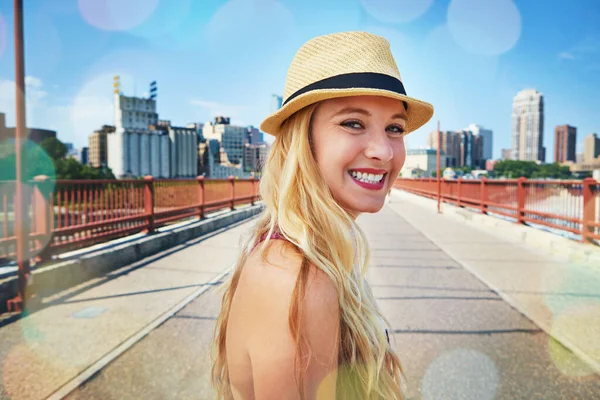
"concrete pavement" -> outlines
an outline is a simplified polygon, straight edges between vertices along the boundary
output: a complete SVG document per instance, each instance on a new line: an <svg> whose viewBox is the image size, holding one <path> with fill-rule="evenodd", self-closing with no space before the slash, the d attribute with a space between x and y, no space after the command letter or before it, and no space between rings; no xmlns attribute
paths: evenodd
<svg viewBox="0 0 600 400"><path fill-rule="evenodd" d="M496 217L478 215L479 222L475 224L456 218L457 207L445 206L442 214L437 214L434 201L399 191L394 191L395 200L391 208L437 245L446 253L496 292L508 303L586 362L595 372L600 372L600 265L592 261L600 258L600 249L594 246L575 243L565 238L549 238L556 241L553 247L544 249L539 241L555 235L504 221L498 222ZM524 244L521 235L514 235L519 231L526 231L530 238L539 237ZM573 248L587 253L585 258L573 256ZM471 213L463 208L462 213ZM561 249L557 243L564 243Z"/></svg>
<svg viewBox="0 0 600 400"><path fill-rule="evenodd" d="M400 214L413 214L426 221L428 211L409 204L406 199L396 198L378 214L361 216L359 222L368 235L372 251L372 262L368 277L380 305L393 326L392 342L399 354L406 372L411 399L592 399L600 397L600 378L586 364L548 336L544 331L505 301L502 297L470 272ZM72 394L69 399L143 398L148 399L213 399L209 383L210 365L209 352L215 320L219 310L220 294L212 287L125 354ZM455 241L464 241L470 238L449 234ZM511 246L499 244L497 248L505 250ZM435 223L427 229L439 229Z"/></svg>
<svg viewBox="0 0 600 400"><path fill-rule="evenodd" d="M457 221L396 194L379 214L361 216L359 220L371 243L372 257L368 278L380 305L393 326L392 343L398 352L407 375L409 391L413 398L434 399L600 399L600 378L587 364L553 339L509 302L513 295L540 310L562 310L561 314L583 320L585 329L594 323L585 312L598 301L593 285L595 274L573 277L563 261L533 252L527 248ZM2 370L2 398L23 399L43 398L49 387L57 389L131 338L203 285L208 289L162 323L147 332L146 336L95 374L66 398L73 399L210 399L214 396L209 384L211 339L221 295L216 285L205 285L231 266L241 233L250 228L250 222L170 252L168 256L153 258L89 289L82 288L57 304L54 318L37 314L0 328ZM540 291L533 283L540 282L539 271L544 271L542 282L555 283L554 291ZM547 270L562 265L560 281ZM497 284L498 277L509 280L511 285ZM476 266L489 273L477 276ZM542 307L536 299L549 303Z"/></svg>
<svg viewBox="0 0 600 400"><path fill-rule="evenodd" d="M105 365L177 311L183 303L198 295L215 283L230 268L236 257L240 235L248 230L251 221L226 227L113 272L102 278L97 278L47 299L47 307L15 322L0 327L0 378L2 383L0 399L42 399L53 395L59 399L86 377L97 372L97 368ZM167 341L157 351L169 349L171 344Z"/></svg>

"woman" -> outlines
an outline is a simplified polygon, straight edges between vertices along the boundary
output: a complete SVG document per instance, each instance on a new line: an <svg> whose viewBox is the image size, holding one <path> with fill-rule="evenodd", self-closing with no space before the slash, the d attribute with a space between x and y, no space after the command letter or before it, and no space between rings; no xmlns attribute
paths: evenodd
<svg viewBox="0 0 600 400"><path fill-rule="evenodd" d="M263 172L259 191L266 207L245 244L223 296L222 307L215 330L215 358L212 377L219 399L403 399L400 383L402 372L399 360L389 343L385 326L389 324L381 314L365 278L368 256L367 239L355 220L362 212L374 213L380 210L405 160L404 136L427 122L433 114L432 105L407 97L387 39L364 32L343 32L317 37L304 44L296 54L288 71L282 107L261 123L261 130L276 136Z"/></svg>

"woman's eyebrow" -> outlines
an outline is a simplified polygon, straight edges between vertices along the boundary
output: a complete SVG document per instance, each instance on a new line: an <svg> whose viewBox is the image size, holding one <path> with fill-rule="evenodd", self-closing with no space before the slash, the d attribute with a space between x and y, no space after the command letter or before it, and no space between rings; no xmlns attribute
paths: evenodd
<svg viewBox="0 0 600 400"><path fill-rule="evenodd" d="M370 112L364 109L352 107L347 107L343 108L333 115L333 117L335 117L342 114L353 113L357 113L362 114L366 116L371 116Z"/></svg>
<svg viewBox="0 0 600 400"><path fill-rule="evenodd" d="M345 107L340 110L331 117L335 117L344 114L353 113L357 113L362 114L369 117L373 114L366 110L361 108L351 107ZM391 119L399 119L406 120L406 115L403 113L397 113L392 116Z"/></svg>

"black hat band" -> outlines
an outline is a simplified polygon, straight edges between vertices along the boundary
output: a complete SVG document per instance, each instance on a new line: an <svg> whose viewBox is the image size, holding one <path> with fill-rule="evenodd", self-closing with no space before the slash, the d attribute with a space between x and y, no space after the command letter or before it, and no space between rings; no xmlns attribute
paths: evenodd
<svg viewBox="0 0 600 400"><path fill-rule="evenodd" d="M378 73L365 72L361 73L353 73L341 74L318 81L304 87L294 93L283 102L282 107L295 98L303 94L314 90L327 89L344 89L357 88L378 89L390 91L406 95L405 88L400 80L389 75Z"/></svg>

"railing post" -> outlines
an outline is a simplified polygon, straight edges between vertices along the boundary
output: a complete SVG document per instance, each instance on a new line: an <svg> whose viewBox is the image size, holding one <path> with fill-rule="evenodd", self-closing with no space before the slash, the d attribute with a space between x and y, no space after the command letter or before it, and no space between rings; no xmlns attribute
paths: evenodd
<svg viewBox="0 0 600 400"><path fill-rule="evenodd" d="M488 199L488 187L487 183L488 179L486 177L482 177L481 180L481 186L480 193L481 197L480 202L480 209L482 214L487 214L487 207L486 203Z"/></svg>
<svg viewBox="0 0 600 400"><path fill-rule="evenodd" d="M44 262L51 259L50 247L52 240L53 218L53 206L51 201L53 194L50 190L51 186L50 178L44 175L40 175L33 178L36 183L33 191L32 208L35 228L34 233L41 236L36 245L40 247L39 252L37 257L39 262Z"/></svg>
<svg viewBox="0 0 600 400"><path fill-rule="evenodd" d="M228 179L230 183L230 195L231 201L230 199L231 207L230 205L231 210L234 210L235 208L235 180L233 176L229 176Z"/></svg>
<svg viewBox="0 0 600 400"><path fill-rule="evenodd" d="M144 203L145 213L147 220L147 233L152 233L154 230L154 184L152 176L144 176Z"/></svg>
<svg viewBox="0 0 600 400"><path fill-rule="evenodd" d="M457 182L457 206L460 207L461 207L461 187L462 177L458 177Z"/></svg>
<svg viewBox="0 0 600 400"><path fill-rule="evenodd" d="M517 181L517 221L520 225L525 223L525 206L526 194L525 187L526 177L520 177Z"/></svg>
<svg viewBox="0 0 600 400"><path fill-rule="evenodd" d="M198 193L199 215L199 219L203 219L205 216L204 210L205 202L205 177L203 176L199 176L197 177L198 187Z"/></svg>
<svg viewBox="0 0 600 400"><path fill-rule="evenodd" d="M595 228L591 224L595 222L596 208L596 203L595 198L597 194L595 193L596 189L596 181L592 178L585 178L583 181L583 212L581 224L582 228L582 239L584 243L592 242L591 234L595 233Z"/></svg>
<svg viewBox="0 0 600 400"><path fill-rule="evenodd" d="M257 197L256 188L256 182L259 180L255 177L253 177L251 178L252 186L252 192L251 205L254 206Z"/></svg>

